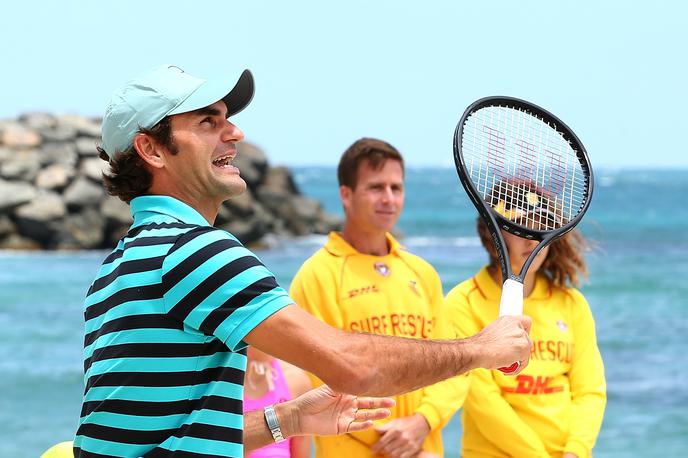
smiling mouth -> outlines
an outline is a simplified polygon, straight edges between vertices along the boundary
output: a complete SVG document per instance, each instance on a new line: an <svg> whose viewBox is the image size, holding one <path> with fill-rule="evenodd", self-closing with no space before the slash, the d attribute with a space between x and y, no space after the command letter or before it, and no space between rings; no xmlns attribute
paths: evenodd
<svg viewBox="0 0 688 458"><path fill-rule="evenodd" d="M218 158L212 161L212 164L218 167L223 168L233 167L232 162L232 161L234 157L231 155L226 155Z"/></svg>

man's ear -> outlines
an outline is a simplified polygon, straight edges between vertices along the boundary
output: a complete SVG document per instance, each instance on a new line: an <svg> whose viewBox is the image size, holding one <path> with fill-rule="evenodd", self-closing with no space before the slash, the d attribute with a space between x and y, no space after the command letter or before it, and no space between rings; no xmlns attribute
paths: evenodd
<svg viewBox="0 0 688 458"><path fill-rule="evenodd" d="M353 191L351 188L345 185L343 185L339 187L339 193L340 199L345 210L350 206L351 198L352 200Z"/></svg>
<svg viewBox="0 0 688 458"><path fill-rule="evenodd" d="M163 148L150 136L143 133L139 133L134 138L133 145L139 156L150 166L156 168L162 168L165 163L165 159L163 155Z"/></svg>

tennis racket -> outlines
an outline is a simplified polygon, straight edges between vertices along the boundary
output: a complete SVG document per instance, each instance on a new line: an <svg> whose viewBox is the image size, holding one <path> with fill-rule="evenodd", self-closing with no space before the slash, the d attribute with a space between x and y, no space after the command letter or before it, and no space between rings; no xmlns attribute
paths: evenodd
<svg viewBox="0 0 688 458"><path fill-rule="evenodd" d="M574 228L582 218L589 205L593 190L593 173L586 150L574 132L554 115L534 104L512 97L486 97L475 102L466 109L455 130L453 147L456 168L460 181L490 231L500 262L503 282L499 315L521 315L523 310L523 281L533 260L542 249ZM540 242L530 254L518 274L513 273L508 252L501 230ZM517 371L522 362L517 362L500 370L507 374Z"/></svg>

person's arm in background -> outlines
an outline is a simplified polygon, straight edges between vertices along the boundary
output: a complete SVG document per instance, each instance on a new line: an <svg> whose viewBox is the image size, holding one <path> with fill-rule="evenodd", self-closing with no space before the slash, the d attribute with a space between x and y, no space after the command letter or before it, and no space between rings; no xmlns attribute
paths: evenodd
<svg viewBox="0 0 688 458"><path fill-rule="evenodd" d="M468 391L468 374L463 374L423 388L423 396L413 415L392 420L375 429L383 435L370 451L374 453L385 453L392 457L399 457L403 452L414 451L437 452L427 448L430 444L424 443L427 436L433 431L443 428L455 413L462 406ZM445 313L444 300L441 281L434 269L427 265L427 270L423 276L425 289L431 302L434 315L432 333L432 339L451 339L455 337L450 321L450 317Z"/></svg>
<svg viewBox="0 0 688 458"><path fill-rule="evenodd" d="M491 371L486 369L476 369L470 372L470 383L466 403L470 405L481 433L498 448L510 456L544 458L549 456L544 444L537 434L520 418L509 404L503 397ZM457 336L468 336L473 335L480 331L481 325L478 319L471 312L469 298L456 288L447 295L446 301L447 311L451 317L454 330Z"/></svg>
<svg viewBox="0 0 688 458"><path fill-rule="evenodd" d="M589 457L600 430L606 403L606 385L602 358L597 343L594 320L589 305L581 293L571 288L572 308L574 320L572 327L574 334L574 353L569 376L573 406L572 407L569 437L565 446L565 452L573 454L579 458Z"/></svg>
<svg viewBox="0 0 688 458"><path fill-rule="evenodd" d="M351 395L336 393L327 386L323 385L292 400L277 404L274 406L282 434L285 438L298 436L325 435L343 434L349 432L360 431L372 427L374 420L382 419L388 417L391 413L389 409L394 405L394 400L387 398L361 398ZM263 409L244 413L244 446L246 451L253 450L275 442L267 425Z"/></svg>

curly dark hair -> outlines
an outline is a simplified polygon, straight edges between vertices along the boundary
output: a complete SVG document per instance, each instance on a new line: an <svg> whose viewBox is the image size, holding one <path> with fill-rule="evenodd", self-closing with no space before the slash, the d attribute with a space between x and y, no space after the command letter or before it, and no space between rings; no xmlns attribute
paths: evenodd
<svg viewBox="0 0 688 458"><path fill-rule="evenodd" d="M133 145L126 150L115 154L111 157L101 146L97 147L101 159L109 162L110 174L103 173L103 182L106 192L110 195L115 196L128 203L136 197L146 194L151 186L152 176ZM165 118L150 129L140 128L138 132L151 136L156 142L170 150L171 154L177 154L178 150L173 141L169 116Z"/></svg>

